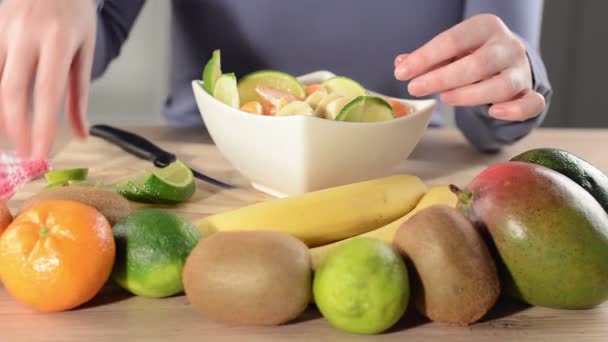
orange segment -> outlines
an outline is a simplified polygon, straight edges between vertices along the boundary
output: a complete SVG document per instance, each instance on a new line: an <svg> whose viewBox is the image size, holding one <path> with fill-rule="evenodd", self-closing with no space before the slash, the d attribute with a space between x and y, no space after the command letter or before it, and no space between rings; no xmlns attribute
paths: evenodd
<svg viewBox="0 0 608 342"><path fill-rule="evenodd" d="M241 110L250 113L258 115L262 115L263 113L263 108L261 103L256 101L252 101L245 103L241 108Z"/></svg>
<svg viewBox="0 0 608 342"><path fill-rule="evenodd" d="M274 88L259 84L254 88L257 94L261 100L263 108L263 113L266 115L273 115L279 110L287 104L297 100L294 96L288 93Z"/></svg>
<svg viewBox="0 0 608 342"><path fill-rule="evenodd" d="M325 87L320 84L315 84L308 85L305 89L307 96L309 96L315 92L320 90L326 92L326 91Z"/></svg>
<svg viewBox="0 0 608 342"><path fill-rule="evenodd" d="M402 102L395 99L389 98L384 99L387 101L392 108L394 116L397 117L405 116L411 113L411 108L407 105Z"/></svg>
<svg viewBox="0 0 608 342"><path fill-rule="evenodd" d="M32 308L43 311L56 311L69 310L87 302L95 296L109 278L115 259L115 244L112 230L106 218L94 208L74 201L48 201L32 207L21 213L9 226L0 238L0 276L6 289L15 299Z"/></svg>

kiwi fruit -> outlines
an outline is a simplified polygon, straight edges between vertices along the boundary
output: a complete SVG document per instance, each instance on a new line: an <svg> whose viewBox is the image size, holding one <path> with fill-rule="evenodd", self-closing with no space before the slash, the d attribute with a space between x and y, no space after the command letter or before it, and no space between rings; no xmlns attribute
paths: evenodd
<svg viewBox="0 0 608 342"><path fill-rule="evenodd" d="M193 308L211 320L248 325L278 325L286 323L296 318L307 308L312 296L312 270L311 259L307 246L299 240L285 233L265 231L234 231L216 233L202 240L198 244L188 257L183 273L183 281L185 292Z"/></svg>
<svg viewBox="0 0 608 342"><path fill-rule="evenodd" d="M31 197L24 202L20 210L23 211L30 207L46 201L55 200L71 200L85 204L95 208L104 215L110 224L113 225L131 213L131 205L125 198L113 191L98 188L83 186L71 186L69 187L60 187L43 191Z"/></svg>
<svg viewBox="0 0 608 342"><path fill-rule="evenodd" d="M399 227L394 239L394 244L404 257L412 273L412 296L414 304L419 312L434 321L464 325L474 323L483 317L495 304L500 294L500 284L495 263L483 238L469 220L457 209L443 205L434 205L417 213Z"/></svg>

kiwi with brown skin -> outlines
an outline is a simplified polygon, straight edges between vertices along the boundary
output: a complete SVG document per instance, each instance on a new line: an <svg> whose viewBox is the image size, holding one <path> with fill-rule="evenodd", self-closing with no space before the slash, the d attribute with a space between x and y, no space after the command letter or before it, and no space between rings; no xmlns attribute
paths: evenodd
<svg viewBox="0 0 608 342"><path fill-rule="evenodd" d="M443 205L436 205L419 212L401 225L395 236L394 243L413 270L412 279L412 292L413 300L418 311L434 321L467 325L475 322L482 318L495 304L500 294L500 284L495 263L482 237L473 225L457 209Z"/></svg>
<svg viewBox="0 0 608 342"><path fill-rule="evenodd" d="M307 246L299 240L285 233L264 231L236 231L216 233L202 240L188 257L183 273L183 281L186 294L192 306L199 312L211 320L250 325L277 325L286 323L298 317L307 307L311 299L312 275L311 259Z"/></svg>
<svg viewBox="0 0 608 342"><path fill-rule="evenodd" d="M105 216L109 223L113 225L117 222L131 213L131 205L125 198L113 191L93 187L77 186L72 186L68 187L61 187L43 191L31 197L24 202L21 208L21 212L34 205L51 200L70 200L82 203L88 205L97 209L101 214Z"/></svg>

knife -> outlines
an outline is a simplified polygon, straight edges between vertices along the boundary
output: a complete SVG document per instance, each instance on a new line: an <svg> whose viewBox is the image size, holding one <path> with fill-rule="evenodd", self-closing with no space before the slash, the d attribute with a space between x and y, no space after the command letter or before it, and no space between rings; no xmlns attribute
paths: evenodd
<svg viewBox="0 0 608 342"><path fill-rule="evenodd" d="M142 159L150 161L157 167L162 168L177 160L176 155L162 149L146 139L136 134L117 128L102 124L94 125L90 128L90 134L103 139L120 147L124 150ZM241 189L208 176L200 172L190 168L195 178L220 187L226 189Z"/></svg>

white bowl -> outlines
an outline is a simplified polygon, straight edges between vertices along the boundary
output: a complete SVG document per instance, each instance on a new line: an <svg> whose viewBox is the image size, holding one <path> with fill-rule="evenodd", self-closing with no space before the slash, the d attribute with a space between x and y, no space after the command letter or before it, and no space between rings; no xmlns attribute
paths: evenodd
<svg viewBox="0 0 608 342"><path fill-rule="evenodd" d="M399 100L413 107L414 111L409 115L388 121L367 123L341 122L310 116L299 115L283 117L253 115L230 107L212 97L201 86L201 81L195 80L192 85L198 108L211 137L224 157L241 173L248 178L255 189L277 197L283 197L388 175L408 157L426 130L437 104L436 100ZM336 75L327 71L317 71L297 78L304 84L318 83Z"/></svg>

